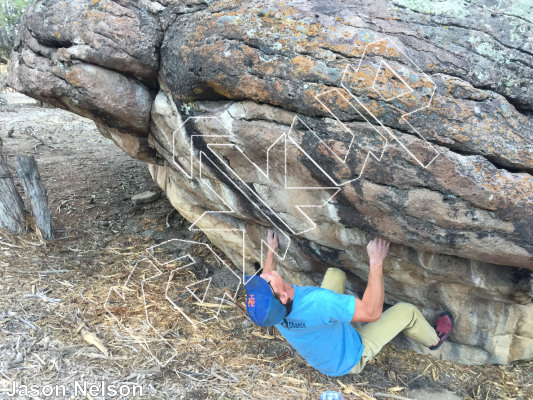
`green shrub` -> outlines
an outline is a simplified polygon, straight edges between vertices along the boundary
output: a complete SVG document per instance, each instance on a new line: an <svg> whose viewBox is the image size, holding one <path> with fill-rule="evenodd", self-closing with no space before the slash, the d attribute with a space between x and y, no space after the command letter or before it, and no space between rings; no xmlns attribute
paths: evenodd
<svg viewBox="0 0 533 400"><path fill-rule="evenodd" d="M0 0L0 63L7 63L16 35L18 32L18 25L25 9L32 0Z"/></svg>

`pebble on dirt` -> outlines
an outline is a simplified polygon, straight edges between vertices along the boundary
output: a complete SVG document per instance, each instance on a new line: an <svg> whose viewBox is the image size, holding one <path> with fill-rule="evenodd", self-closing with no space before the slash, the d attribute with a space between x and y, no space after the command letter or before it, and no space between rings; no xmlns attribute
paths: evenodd
<svg viewBox="0 0 533 400"><path fill-rule="evenodd" d="M161 193L152 191L147 191L133 196L131 199L134 205L138 205L147 204L154 202L159 199Z"/></svg>

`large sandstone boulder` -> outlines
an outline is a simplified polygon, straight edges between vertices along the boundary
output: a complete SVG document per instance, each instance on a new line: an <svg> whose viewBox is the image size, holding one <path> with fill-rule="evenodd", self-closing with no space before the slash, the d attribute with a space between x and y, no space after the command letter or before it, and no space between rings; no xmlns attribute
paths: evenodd
<svg viewBox="0 0 533 400"><path fill-rule="evenodd" d="M177 210L210 238L241 269L251 273L266 251L261 241L268 227L277 226L281 240L278 263L283 274L296 284L317 284L328 265L340 267L349 272L348 290L362 295L368 271L365 243L377 233L393 243L385 268L386 302L411 301L430 319L447 307L456 315L457 327L451 339L435 355L464 363L502 363L533 358L533 316L531 272L533 265L533 38L533 7L526 1L503 1L497 8L482 1L447 1L445 6L421 1L395 0L344 2L339 0L282 2L194 0L61 2L41 0L29 7L9 67L9 84L23 93L93 119L101 131L129 154L149 163L151 173Z"/></svg>

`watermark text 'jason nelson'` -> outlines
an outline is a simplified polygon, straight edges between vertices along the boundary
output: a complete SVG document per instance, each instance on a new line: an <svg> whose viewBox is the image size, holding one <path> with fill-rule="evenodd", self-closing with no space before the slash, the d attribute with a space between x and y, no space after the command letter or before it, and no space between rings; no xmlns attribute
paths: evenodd
<svg viewBox="0 0 533 400"><path fill-rule="evenodd" d="M42 386L36 385L23 385L13 380L10 385L0 384L0 394L3 393L9 397L20 398L21 396L28 397L37 397L44 398L53 396L56 397L69 395L74 397L101 396L105 398L111 398L117 396L124 396L129 398L134 397L143 397L143 389L142 385L126 384L117 385L113 384L109 384L104 381L96 383L83 381L79 382L74 382L74 386L56 385L47 384Z"/></svg>

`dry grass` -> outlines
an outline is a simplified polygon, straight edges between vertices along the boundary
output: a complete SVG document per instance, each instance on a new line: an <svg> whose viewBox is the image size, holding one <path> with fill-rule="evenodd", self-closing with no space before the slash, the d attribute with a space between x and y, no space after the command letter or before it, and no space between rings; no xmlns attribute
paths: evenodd
<svg viewBox="0 0 533 400"><path fill-rule="evenodd" d="M387 346L361 375L332 378L323 375L309 367L278 334L273 336L249 323L244 310L243 293L239 294L235 302L225 301L219 316L215 306L199 306L196 298L184 288L199 278L188 268L175 271L172 280L175 284L168 295L179 300L184 312L195 320L215 318L204 324L193 325L177 311L165 297L165 289L170 272L180 265L174 262L160 267L163 274L144 283L145 308L141 287L133 285L123 299L110 296L109 309L120 323L103 307L111 287L121 288L125 281L150 278L150 270L141 268L130 276L135 261L146 255L147 238L118 235L110 241L89 230L81 237L49 242L40 241L37 237L16 237L3 234L0 239L2 278L1 284L0 339L1 379L39 385L55 383L73 387L75 381L86 379L97 382L140 384L153 398L220 399L316 399L324 390L339 390L348 398L387 398L375 393L404 397L406 388L418 385L453 389L467 399L532 399L532 363L519 363L509 366L463 366ZM108 358L95 347L86 343L75 329L82 323L102 341L109 351ZM207 265L215 263L213 255L201 248L194 256ZM222 298L225 287L213 287L213 297ZM154 332L147 321L159 332Z"/></svg>
<svg viewBox="0 0 533 400"><path fill-rule="evenodd" d="M124 198L155 187L142 164L128 158L110 141L101 137L91 122L60 110L44 109L20 101L8 111L1 112L5 130L15 129L14 137L5 141L11 159L18 152L37 152L41 175L48 190L53 218L68 237L55 241L44 242L35 236L19 237L0 233L0 384L15 380L22 384L57 384L71 387L75 381L140 384L145 398L166 399L316 399L325 390L342 391L347 399L392 398L381 395L406 397L406 389L418 386L453 390L465 399L533 399L533 363L517 363L507 366L463 366L388 346L357 376L330 378L310 368L278 334L273 336L251 324L243 311L243 294L228 302L217 317L217 308L196 305L198 301L185 287L206 276L202 268L189 268L175 271L168 295L194 321L216 318L195 327L165 298L169 274L180 265L176 263L159 267L160 275L148 280L153 274L150 264L139 264L131 276L132 268L151 245L175 237L206 242L202 233L189 232L185 222L164 199L136 210ZM220 268L220 261L202 246L193 253L212 272ZM107 347L104 352L84 340L77 330L81 324ZM104 306L111 287L121 288L129 276L132 283L123 298L114 293L109 298L108 313ZM217 303L228 288L213 283L211 303ZM36 139L23 134L29 127L35 127ZM42 140L53 145L34 147Z"/></svg>

